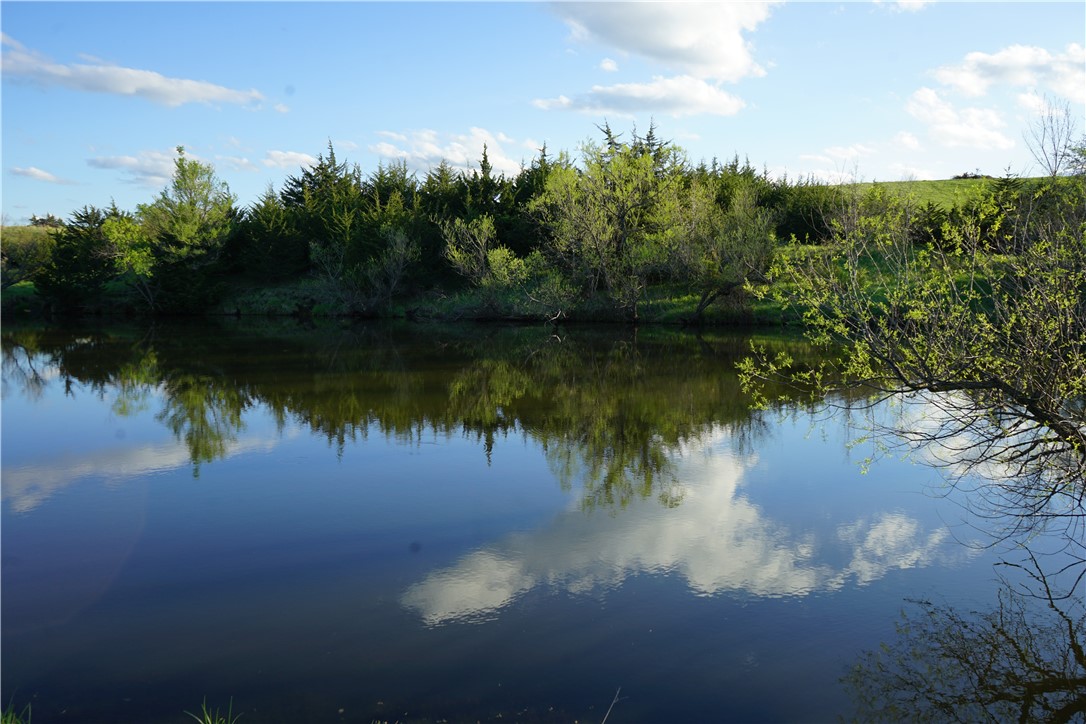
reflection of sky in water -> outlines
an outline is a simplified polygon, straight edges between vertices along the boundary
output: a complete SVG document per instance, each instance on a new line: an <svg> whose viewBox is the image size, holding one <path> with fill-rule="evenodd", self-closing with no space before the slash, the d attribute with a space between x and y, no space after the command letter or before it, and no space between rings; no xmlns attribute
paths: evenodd
<svg viewBox="0 0 1086 724"><path fill-rule="evenodd" d="M20 663L5 669L5 687L49 685L114 701L135 691L160 703L162 691L136 685L152 670L166 680L188 681L193 672L211 672L194 696L260 691L263 710L281 710L307 681L333 682L331 699L352 699L357 711L395 696L413 704L432 689L437 714L450 696L470 702L511 694L495 711L533 699L558 703L567 695L597 704L621 682L631 720L666 721L676 705L687 707L689 721L715 720L723 696L749 714L771 705L782 720L841 709L833 689L842 663L891 627L904 596L934 585L973 586L984 571L959 576L967 557L935 512L939 500L920 494L932 471L892 462L863 476L857 463L846 458L840 428L811 435L808 420L775 420L741 452L725 427L671 452L680 503L665 508L654 493L623 508L582 509L577 482L565 491L530 428L498 435L490 458L474 432L421 426L415 436L386 436L372 423L342 447L288 417L282 432L263 404L249 406L223 457L202 465L195 480L187 448L155 416L163 404L157 389L131 417L117 416L109 401L80 388L68 398L55 378L36 401L5 388L3 441L5 657ZM775 700L782 679L801 688L792 703ZM466 704L447 719L466 719L478 709ZM166 705L172 714L194 706L188 698ZM599 720L582 707L566 719Z"/></svg>
<svg viewBox="0 0 1086 724"><path fill-rule="evenodd" d="M817 591L831 591L852 583L863 586L892 570L922 567L964 555L943 525L925 525L901 511L878 512L851 519L830 518L799 528L774 520L773 512L755 504L743 490L746 479L759 462L755 454L744 458L730 453L727 433L718 433L715 438L674 454L684 498L679 506L667 509L651 498L636 501L615 515L567 510L537 530L511 534L465 555L452 565L433 572L407 589L401 602L432 625L461 620L486 620L534 587L548 586L574 593L597 593L620 585L627 577L645 573L679 575L694 594L711 595L731 591L766 597L800 596ZM826 497L835 498L844 491L826 491Z"/></svg>
<svg viewBox="0 0 1086 724"><path fill-rule="evenodd" d="M5 505L15 512L28 512L62 489L81 479L94 479L113 484L191 466L190 452L184 442L175 438L154 416L162 403L157 390L148 395L146 408L129 415L118 415L112 409L110 395L98 395L78 384L73 384L71 396L63 396L60 381L47 366L44 377L50 384L38 399L10 395L10 384L4 398L4 421L19 421L3 427L2 491ZM268 452L284 438L294 437L300 432L295 426L278 431L257 409L247 414L258 426L245 425L245 430L226 442L223 459L250 452Z"/></svg>

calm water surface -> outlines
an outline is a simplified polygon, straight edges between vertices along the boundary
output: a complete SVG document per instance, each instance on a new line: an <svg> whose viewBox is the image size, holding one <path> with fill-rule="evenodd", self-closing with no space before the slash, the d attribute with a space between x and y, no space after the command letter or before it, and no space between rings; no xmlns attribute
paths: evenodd
<svg viewBox="0 0 1086 724"><path fill-rule="evenodd" d="M890 459L864 473L845 418L794 401L754 416L739 391L733 365L748 347L742 335L573 329L558 338L542 328L386 326L313 329L288 324L260 329L222 326L47 330L5 328L3 340L3 702L32 703L34 724L57 721L181 722L203 702L244 713L243 721L600 721L622 687L608 721L824 721L851 715L852 699L841 678L864 652L891 638L907 599L922 598L968 608L994 599L993 555L966 546L974 537L955 498L936 495L941 478L929 467ZM770 339L801 356L802 345Z"/></svg>

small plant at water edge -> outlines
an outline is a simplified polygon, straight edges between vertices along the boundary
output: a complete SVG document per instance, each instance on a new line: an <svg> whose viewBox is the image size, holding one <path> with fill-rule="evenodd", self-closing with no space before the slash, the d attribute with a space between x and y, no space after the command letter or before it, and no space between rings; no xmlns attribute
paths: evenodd
<svg viewBox="0 0 1086 724"><path fill-rule="evenodd" d="M207 704L206 699L202 702L200 714L196 714L187 711L184 713L200 724L235 724L240 718L240 714L234 715L232 711L232 698L231 698L226 715L222 714L219 709L209 710ZM7 724L6 719L4 724Z"/></svg>

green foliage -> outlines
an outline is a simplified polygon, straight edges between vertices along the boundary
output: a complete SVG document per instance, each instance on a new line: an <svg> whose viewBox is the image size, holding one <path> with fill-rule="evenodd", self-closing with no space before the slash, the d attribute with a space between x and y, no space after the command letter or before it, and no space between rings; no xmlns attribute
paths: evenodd
<svg viewBox="0 0 1086 724"><path fill-rule="evenodd" d="M139 293L150 310L191 311L207 307L217 293L212 272L235 229L237 212L234 207L235 199L224 182L216 178L213 166L186 158L183 147L178 147L174 175L169 186L151 203L140 205L135 215L113 214L102 225L102 230L110 244L112 256L119 276Z"/></svg>
<svg viewBox="0 0 1086 724"><path fill-rule="evenodd" d="M73 213L66 225L53 235L53 248L48 261L40 267L33 280L39 293L60 312L76 311L100 294L105 284L115 275L114 250L106 230L108 224L131 218L113 206L108 210L89 206Z"/></svg>
<svg viewBox="0 0 1086 724"><path fill-rule="evenodd" d="M256 202L249 207L241 220L238 236L238 253L240 267L255 279L274 281L292 278L306 271L309 263L308 244L303 242L294 225L293 219L277 194L270 186Z"/></svg>
<svg viewBox="0 0 1086 724"><path fill-rule="evenodd" d="M806 244L818 244L829 238L831 231L828 223L840 207L843 199L840 187L833 186L809 179L793 183L781 178L766 196L766 203L776 209L776 237L783 240L793 240Z"/></svg>
<svg viewBox="0 0 1086 724"><path fill-rule="evenodd" d="M186 158L183 147L178 146L174 173L170 186L163 190L153 203L139 207L138 216L146 234L154 240L159 263L190 262L204 263L220 251L232 230L236 215L234 204L236 200L226 183L216 178L213 166Z"/></svg>
<svg viewBox="0 0 1086 724"><path fill-rule="evenodd" d="M487 254L497 246L497 236L492 217L488 214L468 221L458 218L441 224L442 233L445 239L445 253L447 258L457 272L477 286L485 286L490 276L490 267Z"/></svg>
<svg viewBox="0 0 1086 724"><path fill-rule="evenodd" d="M45 218L33 214L30 218L30 226L32 227L57 229L62 227L64 223L61 219L51 214L46 214Z"/></svg>
<svg viewBox="0 0 1086 724"><path fill-rule="evenodd" d="M13 704L9 704L0 714L0 724L31 724L32 718L32 712L31 705L27 704L22 710L16 711Z"/></svg>
<svg viewBox="0 0 1086 724"><path fill-rule="evenodd" d="M5 289L24 280L31 280L49 263L54 243L52 231L55 227L51 225L32 225L23 227L13 226L4 227L0 232L2 243L0 250L0 289Z"/></svg>
<svg viewBox="0 0 1086 724"><path fill-rule="evenodd" d="M748 386L757 389L756 377L784 377L827 393L838 385L858 386L876 395L902 396L931 406L922 426L903 418L896 432L918 446L931 447L951 465L955 477L972 472L992 481L981 503L989 514L1008 515L1012 530L1081 516L1086 458L1086 211L1071 191L1046 214L1000 206L994 197L971 219L943 227L944 244L916 246L910 234L915 208L905 199L876 185L854 199L832 222L833 237L824 254L780 257L772 272L779 301L800 310L811 342L837 352L836 364L802 371L762 355L744 368ZM994 254L986 251L986 234L1012 240L1016 254Z"/></svg>
<svg viewBox="0 0 1086 724"><path fill-rule="evenodd" d="M394 297L407 275L411 266L418 261L420 255L419 244L400 228L386 226L383 232L385 243L383 251L365 267L369 306L387 308L391 306Z"/></svg>
<svg viewBox="0 0 1086 724"><path fill-rule="evenodd" d="M685 282L699 297L692 319L700 323L707 307L719 297L733 292L749 282L763 282L769 268L775 245L772 215L758 204L756 186L750 182L733 184L726 207L719 206L709 183L696 180L684 195L682 210L678 218L681 225L682 242L677 245L675 256L678 266L674 278Z"/></svg>
<svg viewBox="0 0 1086 724"><path fill-rule="evenodd" d="M634 136L632 144L622 144L609 128L604 128L605 144L586 143L582 148L583 171L563 162L549 172L543 193L533 202L533 208L549 233L547 256L556 260L574 283L583 286L589 295L600 289L605 290L615 307L634 320L638 318L637 306L652 274L666 268L669 250L676 240L672 223L677 210L683 167L678 148L659 144L654 138Z"/></svg>
<svg viewBox="0 0 1086 724"><path fill-rule="evenodd" d="M360 171L336 160L334 149L329 142L327 155L321 155L312 167L302 169L301 174L288 179L281 193L281 199L290 216L295 233L308 248L310 260L317 272L334 283L342 285L347 293L355 286L357 278L352 272L350 260L362 256L356 246L362 243L363 190Z"/></svg>
<svg viewBox="0 0 1086 724"><path fill-rule="evenodd" d="M232 709L232 699L231 699L226 713L224 714L216 707L214 710L208 709L206 699L202 703L200 712L196 714L189 712L185 712L188 716L200 724L234 724L240 719L241 715L234 715Z"/></svg>
<svg viewBox="0 0 1086 724"><path fill-rule="evenodd" d="M226 292L242 301L233 309L320 309L353 314L392 314L400 298L411 295L410 313L443 307L441 299L459 295L472 316L560 318L574 312L583 319L643 319L646 300L667 298L650 317L682 323L701 322L712 304L729 305L713 319L787 319L777 299L751 299L745 287L762 282L773 255L804 244L833 246L839 232L833 225L871 185L832 186L811 181L772 180L738 158L689 167L680 148L660 139L653 124L643 136L632 130L628 142L604 123L601 142L584 144L578 161L565 154L549 155L546 146L512 178L495 171L485 146L477 168L462 172L443 160L419 181L403 161L381 165L369 175L337 158L331 143L317 161L287 179L279 194L271 187L241 213L211 166L189 159L180 148L171 185L131 214L114 208L74 220L74 230L56 229L57 248L46 232L57 220L36 217L38 237L4 228L3 288L31 278L54 310L140 304L149 312L185 312L215 310ZM908 240L913 247L936 246L949 253L966 243L985 254L1018 255L1031 244L1031 228L1082 206L1082 185L1074 177L1025 182L1011 177L878 185L908 208ZM253 283L282 287L311 277L335 298L299 293L296 305L271 299L247 303ZM105 290L124 283L126 296L104 296ZM680 298L694 313L673 312Z"/></svg>

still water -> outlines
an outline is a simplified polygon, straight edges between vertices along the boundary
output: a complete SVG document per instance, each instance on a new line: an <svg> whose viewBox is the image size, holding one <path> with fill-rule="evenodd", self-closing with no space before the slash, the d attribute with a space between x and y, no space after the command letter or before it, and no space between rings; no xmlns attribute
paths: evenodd
<svg viewBox="0 0 1086 724"><path fill-rule="evenodd" d="M996 600L995 553L970 545L978 536L959 501L930 467L890 457L866 470L848 417L808 401L784 399L771 411L751 413L733 368L749 346L743 335L624 330L405 326L214 325L3 331L2 694L4 704L32 704L33 721L181 722L202 704L243 713L242 722L407 721L822 721L851 716L855 703L842 677L882 642L893 640L901 612L918 599L967 610ZM811 353L793 340L764 340L800 356Z"/></svg>

